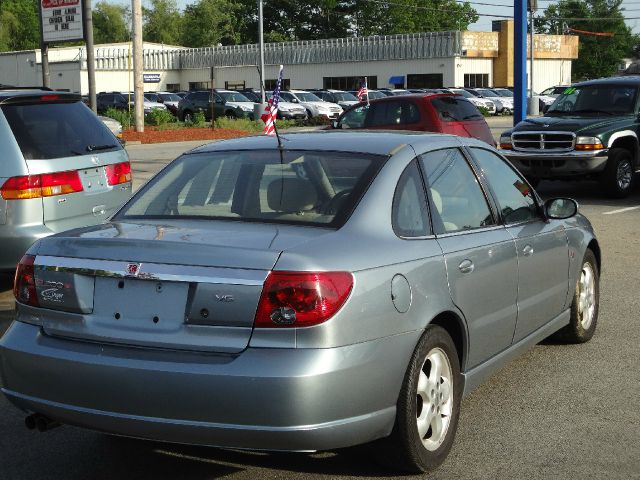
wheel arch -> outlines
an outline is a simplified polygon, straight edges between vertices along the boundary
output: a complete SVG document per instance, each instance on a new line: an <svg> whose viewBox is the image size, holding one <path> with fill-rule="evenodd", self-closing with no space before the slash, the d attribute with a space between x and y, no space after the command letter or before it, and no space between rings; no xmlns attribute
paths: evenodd
<svg viewBox="0 0 640 480"><path fill-rule="evenodd" d="M632 154L634 164L638 164L638 158L640 151L640 149L637 135L631 131L620 131L622 132L617 132L612 135L609 140L608 145L609 148L622 148L627 150L631 152Z"/></svg>
<svg viewBox="0 0 640 480"><path fill-rule="evenodd" d="M587 247L589 249L593 252L596 259L598 271L598 275L601 271L601 250L598 242L594 237L589 243Z"/></svg>
<svg viewBox="0 0 640 480"><path fill-rule="evenodd" d="M465 371L464 367L466 362L468 347L468 334L466 324L460 315L454 311L448 310L437 314L429 323L429 325L437 325L446 330L451 337L456 348L460 365L461 372Z"/></svg>

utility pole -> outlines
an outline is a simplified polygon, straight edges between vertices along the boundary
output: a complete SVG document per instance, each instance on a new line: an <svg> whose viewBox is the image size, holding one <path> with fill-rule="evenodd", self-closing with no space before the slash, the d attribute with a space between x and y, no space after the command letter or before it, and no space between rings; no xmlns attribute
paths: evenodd
<svg viewBox="0 0 640 480"><path fill-rule="evenodd" d="M142 26L142 11L141 0L132 0L133 43L134 61L133 60L134 80L134 97L135 119L135 130L139 132L144 132L144 112L143 79L143 49Z"/></svg>
<svg viewBox="0 0 640 480"><path fill-rule="evenodd" d="M42 76L43 85L46 89L50 87L50 74L48 56L48 47L49 49L48 43L41 43L41 54Z"/></svg>
<svg viewBox="0 0 640 480"><path fill-rule="evenodd" d="M91 0L84 0L83 5L84 26L85 40L87 56L87 66L90 108L97 114L96 92L95 73L95 61L92 18L92 9Z"/></svg>
<svg viewBox="0 0 640 480"><path fill-rule="evenodd" d="M264 105L266 97L265 93L264 68L264 46L263 23L263 0L258 0L259 20L259 39L260 61L260 71L261 79L260 77L261 99L261 104Z"/></svg>

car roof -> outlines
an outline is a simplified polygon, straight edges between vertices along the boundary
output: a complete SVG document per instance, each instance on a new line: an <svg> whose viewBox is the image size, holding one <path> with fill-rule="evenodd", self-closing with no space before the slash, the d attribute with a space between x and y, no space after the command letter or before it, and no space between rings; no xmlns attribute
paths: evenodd
<svg viewBox="0 0 640 480"><path fill-rule="evenodd" d="M438 139L452 139L452 145L460 145L458 138L452 135L418 131L389 131L379 130L371 131L361 130L357 132L343 131L328 131L286 133L280 135L286 150L305 150L349 152L382 155L391 155L406 144L417 145L427 145ZM278 149L278 142L275 136L256 135L221 141L207 144L192 150L186 154L195 154L224 151L245 150ZM473 144L473 139L464 138ZM484 144L478 140L478 144Z"/></svg>
<svg viewBox="0 0 640 480"><path fill-rule="evenodd" d="M572 86L584 86L588 85L609 84L624 85L633 86L640 86L640 75L631 75L627 76L618 76L596 79L577 83Z"/></svg>
<svg viewBox="0 0 640 480"><path fill-rule="evenodd" d="M15 89L17 90L10 89L0 90L0 103L6 103L11 99L13 99L42 96L51 96L53 95L67 98L70 100L74 99L81 100L81 95L76 93L57 91L48 90L36 88L31 89Z"/></svg>

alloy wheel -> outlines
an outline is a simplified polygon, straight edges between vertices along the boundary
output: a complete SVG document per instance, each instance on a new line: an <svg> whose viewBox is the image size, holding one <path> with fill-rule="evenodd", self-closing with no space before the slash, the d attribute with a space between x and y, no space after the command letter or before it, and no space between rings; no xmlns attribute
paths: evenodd
<svg viewBox="0 0 640 480"><path fill-rule="evenodd" d="M593 269L590 263L585 262L582 269L578 285L579 292L578 303L578 313L581 326L584 330L588 330L592 323L595 315L596 304L595 285L595 277Z"/></svg>
<svg viewBox="0 0 640 480"><path fill-rule="evenodd" d="M433 348L427 355L421 369L417 385L416 400L416 418L418 433L425 448L430 451L438 449L445 439L452 418L454 397L452 371L450 362L444 351L439 348Z"/></svg>
<svg viewBox="0 0 640 480"><path fill-rule="evenodd" d="M631 163L626 159L621 161L618 165L616 173L616 179L618 186L621 190L626 190L630 186L632 179L632 175L633 175Z"/></svg>

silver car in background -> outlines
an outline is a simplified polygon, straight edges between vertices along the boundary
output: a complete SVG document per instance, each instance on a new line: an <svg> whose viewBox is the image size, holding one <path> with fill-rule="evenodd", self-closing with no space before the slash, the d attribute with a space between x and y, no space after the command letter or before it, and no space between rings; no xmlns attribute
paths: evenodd
<svg viewBox="0 0 640 480"><path fill-rule="evenodd" d="M191 444L254 449L306 451L334 449L373 441L374 457L402 470L418 472L434 469L444 460L453 443L462 398L511 358L553 333L566 342L586 342L595 332L598 312L600 249L590 224L570 198L541 201L526 181L497 151L479 140L445 135L347 131L287 135L280 150L276 138L261 136L221 142L195 149L174 161L142 188L107 224L64 232L37 242L22 260L16 274L17 317L0 341L2 393L27 414L26 425L43 431L60 422L128 436Z"/></svg>
<svg viewBox="0 0 640 480"><path fill-rule="evenodd" d="M34 241L54 233L77 227L102 223L131 196L131 172L128 157L120 142L94 113L82 103L79 95L55 91L22 89L18 90L0 90L0 246L0 271L14 271L19 260Z"/></svg>

